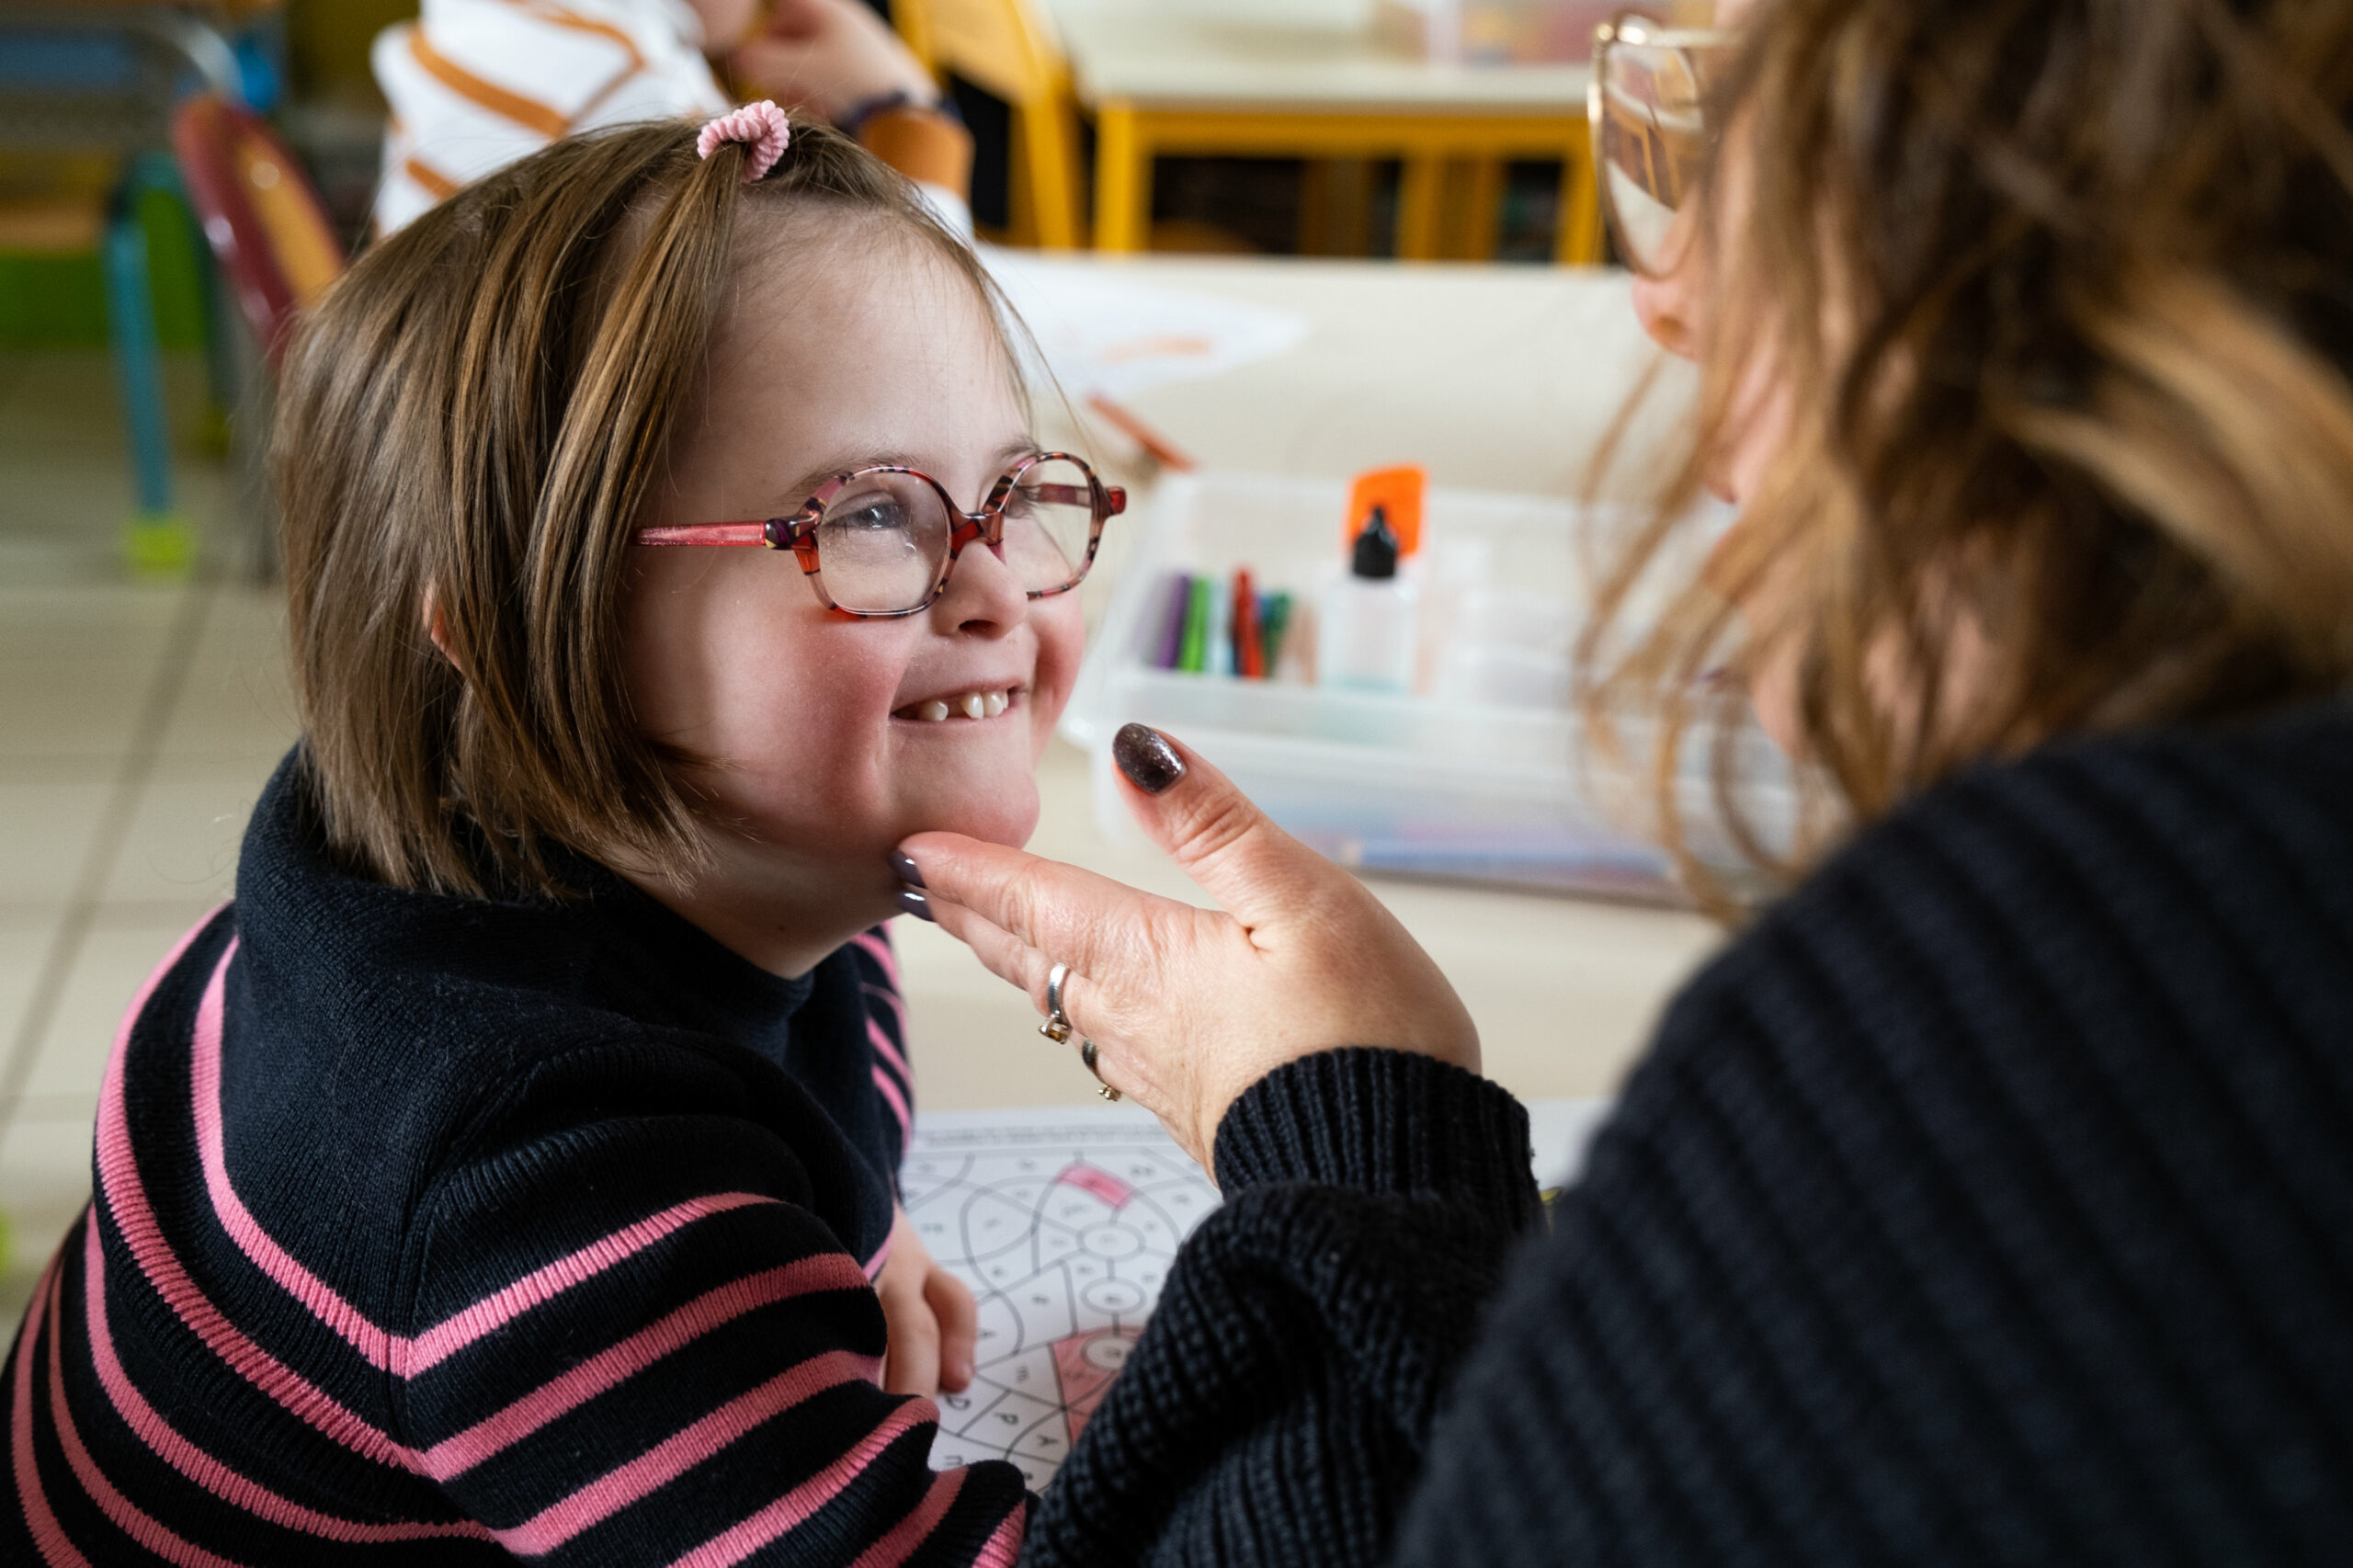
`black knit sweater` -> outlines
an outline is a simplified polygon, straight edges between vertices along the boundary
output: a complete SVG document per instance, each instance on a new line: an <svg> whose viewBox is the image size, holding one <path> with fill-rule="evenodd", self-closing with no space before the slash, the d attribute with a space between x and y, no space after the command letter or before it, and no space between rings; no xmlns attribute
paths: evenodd
<svg viewBox="0 0 2353 1568"><path fill-rule="evenodd" d="M1524 1244L1498 1301L1489 1295L1532 1202L1518 1108L1473 1077L1393 1051L1342 1051L1287 1066L1246 1093L1221 1127L1215 1156L1228 1199L1181 1256L1158 1315L1032 1523L1028 1561L1042 1564L1200 1563L2074 1564L2353 1563L2353 712L2340 706L2234 736L2172 734L2063 746L1945 786L1871 830L1752 928L1679 997L1545 1238Z"/></svg>

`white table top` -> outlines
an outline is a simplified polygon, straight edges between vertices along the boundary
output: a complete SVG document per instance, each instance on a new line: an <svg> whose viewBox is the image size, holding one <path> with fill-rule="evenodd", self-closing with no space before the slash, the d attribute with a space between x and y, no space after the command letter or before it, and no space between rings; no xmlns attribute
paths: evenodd
<svg viewBox="0 0 2353 1568"><path fill-rule="evenodd" d="M1586 65L1479 66L1431 63L1382 48L1366 30L1302 25L1281 16L1261 22L1100 0L1059 0L1052 12L1081 100L1091 106L1114 98L1155 108L1373 112L1468 111L1496 114L1583 113L1590 72Z"/></svg>
<svg viewBox="0 0 2353 1568"><path fill-rule="evenodd" d="M1313 324L1306 343L1288 355L1200 381L1167 386L1133 399L1135 411L1206 466L1332 478L1399 460L1427 462L1437 483L1568 494L1627 389L1656 358L1631 315L1624 276L1550 268L1146 257L1086 264L1127 267L1149 281L1300 311ZM1372 886L1451 977L1481 1028L1488 1074L1524 1097L1608 1094L1647 1037L1662 1002L1720 938L1716 927L1695 915L1540 895L1381 880ZM1094 1085L1069 1051L1040 1039L1027 998L987 975L963 949L933 928L904 918L894 924L909 994L921 1101L939 1109L1090 1102ZM1040 771L1045 812L1032 849L1172 896L1205 900L1158 856L1109 844L1095 830L1085 757L1057 741ZM1658 453L1691 394L1692 380L1675 366L1632 444L1638 453ZM1118 558L1109 552L1086 591L1097 603ZM1120 444L1103 434L1086 443L1107 456Z"/></svg>

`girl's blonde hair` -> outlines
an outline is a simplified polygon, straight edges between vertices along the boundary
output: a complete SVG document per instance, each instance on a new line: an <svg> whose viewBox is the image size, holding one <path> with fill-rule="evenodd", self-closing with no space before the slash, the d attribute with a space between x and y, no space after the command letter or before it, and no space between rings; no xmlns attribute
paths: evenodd
<svg viewBox="0 0 2353 1568"><path fill-rule="evenodd" d="M1803 761L1854 818L1867 819L1966 765L2075 732L2240 720L2347 688L2353 650L2353 6L2304 0L1781 0L1761 6L1714 105L1734 209L1707 203L1699 238L1715 282L1697 449L1608 584L1586 651L1587 710L1605 735L1631 702L1664 717L1649 759L1664 785L1694 723L1713 723L1719 799L1734 817L1732 731L1745 677L1773 658L1793 674ZM1761 355L1790 392L1790 439L1707 574L1626 656L1604 657L1610 624L1728 449ZM1744 633L1734 605L1770 605L1770 622Z"/></svg>
<svg viewBox="0 0 2353 1568"><path fill-rule="evenodd" d="M479 895L495 879L552 895L566 891L546 851L556 842L614 863L677 869L699 865L705 850L673 757L638 733L620 670L621 604L629 538L659 479L680 409L691 406L735 260L735 231L746 210L809 209L850 226L873 220L935 253L969 279L1003 328L1002 301L968 246L935 221L909 184L843 135L801 125L774 170L746 185L740 143L699 160L691 125L649 124L563 141L462 190L363 256L330 290L290 347L271 462L280 500L306 765L333 846L359 871L392 885Z"/></svg>

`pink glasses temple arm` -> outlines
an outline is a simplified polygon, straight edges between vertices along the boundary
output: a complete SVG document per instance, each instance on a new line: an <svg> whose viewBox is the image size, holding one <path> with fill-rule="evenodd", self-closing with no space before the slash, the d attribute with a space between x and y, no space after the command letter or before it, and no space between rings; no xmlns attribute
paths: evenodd
<svg viewBox="0 0 2353 1568"><path fill-rule="evenodd" d="M764 521L649 528L639 529L631 537L631 543L642 546L764 546L767 542L767 525Z"/></svg>

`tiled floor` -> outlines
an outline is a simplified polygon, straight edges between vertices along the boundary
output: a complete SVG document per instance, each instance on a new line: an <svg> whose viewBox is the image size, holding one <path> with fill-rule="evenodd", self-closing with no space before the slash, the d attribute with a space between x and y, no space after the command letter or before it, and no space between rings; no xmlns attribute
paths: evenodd
<svg viewBox="0 0 2353 1568"><path fill-rule="evenodd" d="M226 896L245 812L295 730L278 642L283 624L277 594L210 566L182 581L142 584L129 578L115 546L131 498L111 380L102 355L0 357L0 1206L14 1234L0 1284L0 1323L11 1326L33 1276L87 1195L92 1120L102 1067L125 1004L173 937ZM177 466L178 501L222 558L238 543L222 470L189 450ZM198 367L174 366L174 409L194 406Z"/></svg>

